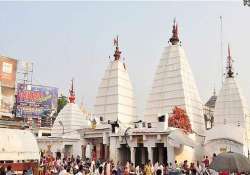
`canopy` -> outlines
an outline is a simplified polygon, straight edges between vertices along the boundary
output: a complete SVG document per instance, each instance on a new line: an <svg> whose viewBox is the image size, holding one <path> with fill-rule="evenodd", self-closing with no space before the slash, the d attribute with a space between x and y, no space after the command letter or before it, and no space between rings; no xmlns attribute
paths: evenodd
<svg viewBox="0 0 250 175"><path fill-rule="evenodd" d="M175 146L177 145L175 144L190 146L190 147L194 147L197 146L197 145L194 140L189 137L188 134L184 133L183 131L179 129L174 129L176 130L172 130L168 136L169 140L170 138L170 143L172 143L174 147Z"/></svg>
<svg viewBox="0 0 250 175"><path fill-rule="evenodd" d="M213 159L212 163L210 164L210 168L215 170L218 172L223 171L227 171L231 173L239 173L243 172L248 173L250 172L250 162L248 159L248 158L241 154L237 153L228 152L226 153L222 153L215 157Z"/></svg>
<svg viewBox="0 0 250 175"><path fill-rule="evenodd" d="M12 161L21 160L39 160L40 158L39 150L37 142L34 135L29 131L28 130L10 129L4 128L0 128L0 160L14 160Z"/></svg>

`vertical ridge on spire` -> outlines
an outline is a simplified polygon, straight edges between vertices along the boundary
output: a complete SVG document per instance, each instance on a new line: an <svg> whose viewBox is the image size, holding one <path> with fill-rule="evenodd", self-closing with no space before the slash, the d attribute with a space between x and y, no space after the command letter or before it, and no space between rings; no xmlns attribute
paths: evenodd
<svg viewBox="0 0 250 175"><path fill-rule="evenodd" d="M234 77L234 73L232 69L233 69L232 64L233 61L231 55L230 46L228 43L228 49L227 64L226 68L227 72L227 78L229 78Z"/></svg>
<svg viewBox="0 0 250 175"><path fill-rule="evenodd" d="M114 56L115 60L120 60L121 51L119 49L119 40L118 35L115 39L114 37L114 44L113 44L115 47L115 51Z"/></svg>
<svg viewBox="0 0 250 175"><path fill-rule="evenodd" d="M178 30L178 26L175 19L174 20L172 32L172 37L168 40L170 41L172 45L177 45L179 42Z"/></svg>
<svg viewBox="0 0 250 175"><path fill-rule="evenodd" d="M214 86L213 92L213 96L216 96L216 90Z"/></svg>
<svg viewBox="0 0 250 175"><path fill-rule="evenodd" d="M71 84L71 88L69 90L69 99L70 103L75 103L75 97L74 84L74 80L72 77Z"/></svg>

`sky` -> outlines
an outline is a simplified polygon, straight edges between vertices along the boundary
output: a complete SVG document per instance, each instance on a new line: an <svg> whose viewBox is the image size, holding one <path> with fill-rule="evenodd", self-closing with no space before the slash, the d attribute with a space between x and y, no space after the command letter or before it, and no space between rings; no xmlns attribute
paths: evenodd
<svg viewBox="0 0 250 175"><path fill-rule="evenodd" d="M250 54L249 50L250 32L250 7L244 7L242 1L209 1L205 2L195 1L179 1L177 2L0 2L0 54L21 60L31 61L34 65L33 84L37 84L58 87L60 93L67 95L72 77L75 79L77 99L78 103L83 102L88 109L93 110L97 90L109 61L109 56L113 56L113 38L118 34L120 47L128 69L135 93L138 112L139 116L143 115L147 98L151 88L154 75L164 47L168 46L168 41L171 35L173 21L175 17L179 25L180 39L185 50L203 103L211 96L214 88L218 93L222 84L222 73L225 66L227 51L227 44L230 43L231 53L234 60L234 70L238 73L236 77L246 101L250 101L250 81L249 76ZM220 16L222 16L222 26L223 62L220 55L221 30L220 26Z"/></svg>

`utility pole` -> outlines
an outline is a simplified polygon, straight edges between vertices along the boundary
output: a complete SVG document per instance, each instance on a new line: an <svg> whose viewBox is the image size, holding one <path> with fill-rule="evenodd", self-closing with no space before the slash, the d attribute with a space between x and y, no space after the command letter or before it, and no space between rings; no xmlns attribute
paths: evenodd
<svg viewBox="0 0 250 175"><path fill-rule="evenodd" d="M223 74L224 76L223 69L223 30L222 25L223 27L222 22L222 16L220 16L220 55L221 69L221 82L223 86Z"/></svg>

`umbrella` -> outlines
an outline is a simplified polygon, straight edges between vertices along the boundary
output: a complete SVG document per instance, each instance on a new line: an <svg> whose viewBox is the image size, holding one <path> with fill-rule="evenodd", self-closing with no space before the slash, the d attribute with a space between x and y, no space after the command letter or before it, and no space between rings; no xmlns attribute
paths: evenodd
<svg viewBox="0 0 250 175"><path fill-rule="evenodd" d="M248 160L248 158L241 154L237 153L229 152L225 152L227 153L222 153L215 157L214 157L212 162L209 167L210 168L218 172L223 171L227 171L231 173L244 172L250 172L250 160Z"/></svg>

